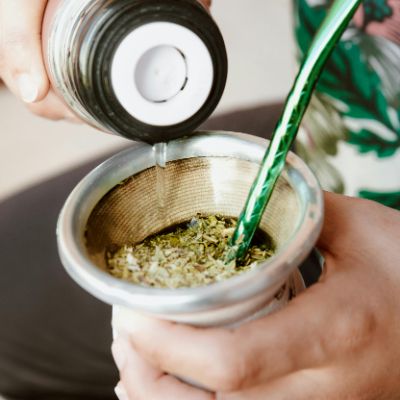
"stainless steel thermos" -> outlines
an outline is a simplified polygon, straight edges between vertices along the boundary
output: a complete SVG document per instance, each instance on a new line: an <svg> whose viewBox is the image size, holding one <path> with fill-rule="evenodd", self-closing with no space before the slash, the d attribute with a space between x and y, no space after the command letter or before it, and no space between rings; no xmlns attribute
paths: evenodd
<svg viewBox="0 0 400 400"><path fill-rule="evenodd" d="M211 114L222 96L227 76L227 57L223 38L216 24L206 9L196 0L50 0L46 10L43 29L43 51L47 69L53 88L65 102L80 118L99 129L115 133L131 139L153 143L166 141L189 134Z"/></svg>

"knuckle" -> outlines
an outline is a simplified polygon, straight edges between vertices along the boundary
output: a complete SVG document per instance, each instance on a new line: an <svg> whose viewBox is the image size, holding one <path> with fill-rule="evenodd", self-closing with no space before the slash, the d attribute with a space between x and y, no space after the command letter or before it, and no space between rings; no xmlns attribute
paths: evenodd
<svg viewBox="0 0 400 400"><path fill-rule="evenodd" d="M222 391L232 392L240 390L243 386L242 381L243 383L243 378L241 370L239 366L239 362L233 362L225 363L218 368L215 374L216 386Z"/></svg>
<svg viewBox="0 0 400 400"><path fill-rule="evenodd" d="M134 341L135 345L139 352L140 355L142 350L143 352L149 360L152 360L152 362L163 370L168 370L168 368L174 361L174 357L173 352L167 351L164 347L160 346L155 343L145 343L138 341Z"/></svg>
<svg viewBox="0 0 400 400"><path fill-rule="evenodd" d="M253 357L249 357L240 347L237 343L234 345L225 346L221 351L220 356L216 358L221 361L215 363L214 366L213 376L215 385L220 391L227 392L232 392L239 391L249 386L250 382L256 375L255 360Z"/></svg>
<svg viewBox="0 0 400 400"><path fill-rule="evenodd" d="M369 345L372 340L373 340L374 334L377 328L377 322L374 313L369 310L358 308L347 312L341 316L335 321L331 333L331 337L336 348L342 349L343 352L349 353L355 353Z"/></svg>

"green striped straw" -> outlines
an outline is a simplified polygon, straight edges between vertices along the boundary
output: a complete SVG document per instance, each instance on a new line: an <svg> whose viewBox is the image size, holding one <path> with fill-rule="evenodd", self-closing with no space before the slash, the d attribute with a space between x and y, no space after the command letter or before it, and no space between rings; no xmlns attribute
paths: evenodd
<svg viewBox="0 0 400 400"><path fill-rule="evenodd" d="M286 100L284 110L278 122L256 178L249 193L245 206L239 218L238 223L231 242L231 247L227 258L228 262L236 258L240 259L246 254L255 233L259 225L276 183L284 167L287 155L293 143L319 77L330 55L355 13L362 0L335 0L316 35L296 78L295 82Z"/></svg>

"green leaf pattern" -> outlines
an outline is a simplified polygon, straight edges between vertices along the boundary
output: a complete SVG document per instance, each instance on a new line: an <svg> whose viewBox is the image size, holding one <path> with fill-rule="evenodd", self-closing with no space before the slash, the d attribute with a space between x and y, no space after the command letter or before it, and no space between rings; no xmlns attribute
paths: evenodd
<svg viewBox="0 0 400 400"><path fill-rule="evenodd" d="M364 29L351 25L333 53L320 79L303 124L304 135L299 134L298 149L300 154L311 165L318 165L317 175L325 189L337 191L345 191L344 179L337 170L333 178L327 179L327 173L332 174L333 167L329 161L337 154L339 142L344 141L356 148L359 154L372 154L378 159L400 156L400 47L382 38L377 38L367 34ZM300 59L306 54L315 33L325 16L331 0L312 5L312 0L294 0L296 23L295 31ZM392 15L392 11L386 0L364 0L364 24L373 21L381 22ZM380 194L378 190L360 190L358 195L370 198L390 206L399 207L398 191ZM397 83L392 81L397 75ZM399 189L400 187L400 170L399 172Z"/></svg>
<svg viewBox="0 0 400 400"><path fill-rule="evenodd" d="M372 21L377 21L382 22L388 17L392 16L392 8L388 5L386 0L364 0L364 11L366 19L365 25Z"/></svg>
<svg viewBox="0 0 400 400"><path fill-rule="evenodd" d="M400 191L394 192L382 192L378 193L373 191L363 190L361 191L360 192L360 197L376 201L388 207L394 208L400 210Z"/></svg>

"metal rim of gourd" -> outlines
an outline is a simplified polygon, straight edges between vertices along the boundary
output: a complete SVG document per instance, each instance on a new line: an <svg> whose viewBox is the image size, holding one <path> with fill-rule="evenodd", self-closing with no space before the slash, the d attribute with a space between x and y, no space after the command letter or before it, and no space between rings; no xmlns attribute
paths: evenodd
<svg viewBox="0 0 400 400"><path fill-rule="evenodd" d="M199 312L207 310L211 307L220 307L244 301L265 291L267 287L273 287L277 290L312 250L322 227L323 203L322 191L316 178L303 161L292 153L288 155L286 171L291 180L297 180L297 195L302 197L302 218L292 240L288 242L280 252L254 270L228 280L202 287L175 289L159 289L143 287L112 277L92 263L86 254L82 229L95 206L106 193L126 178L147 168L153 167L154 163L149 156L151 147L143 144L123 151L105 162L85 177L70 195L60 215L57 229L59 252L64 265L74 280L92 294L110 304L117 304L153 313ZM202 133L188 138L172 141L170 147L170 160L200 156L230 156L260 162L268 141L242 134L217 132L219 133ZM132 164L136 164L136 170L132 170Z"/></svg>

